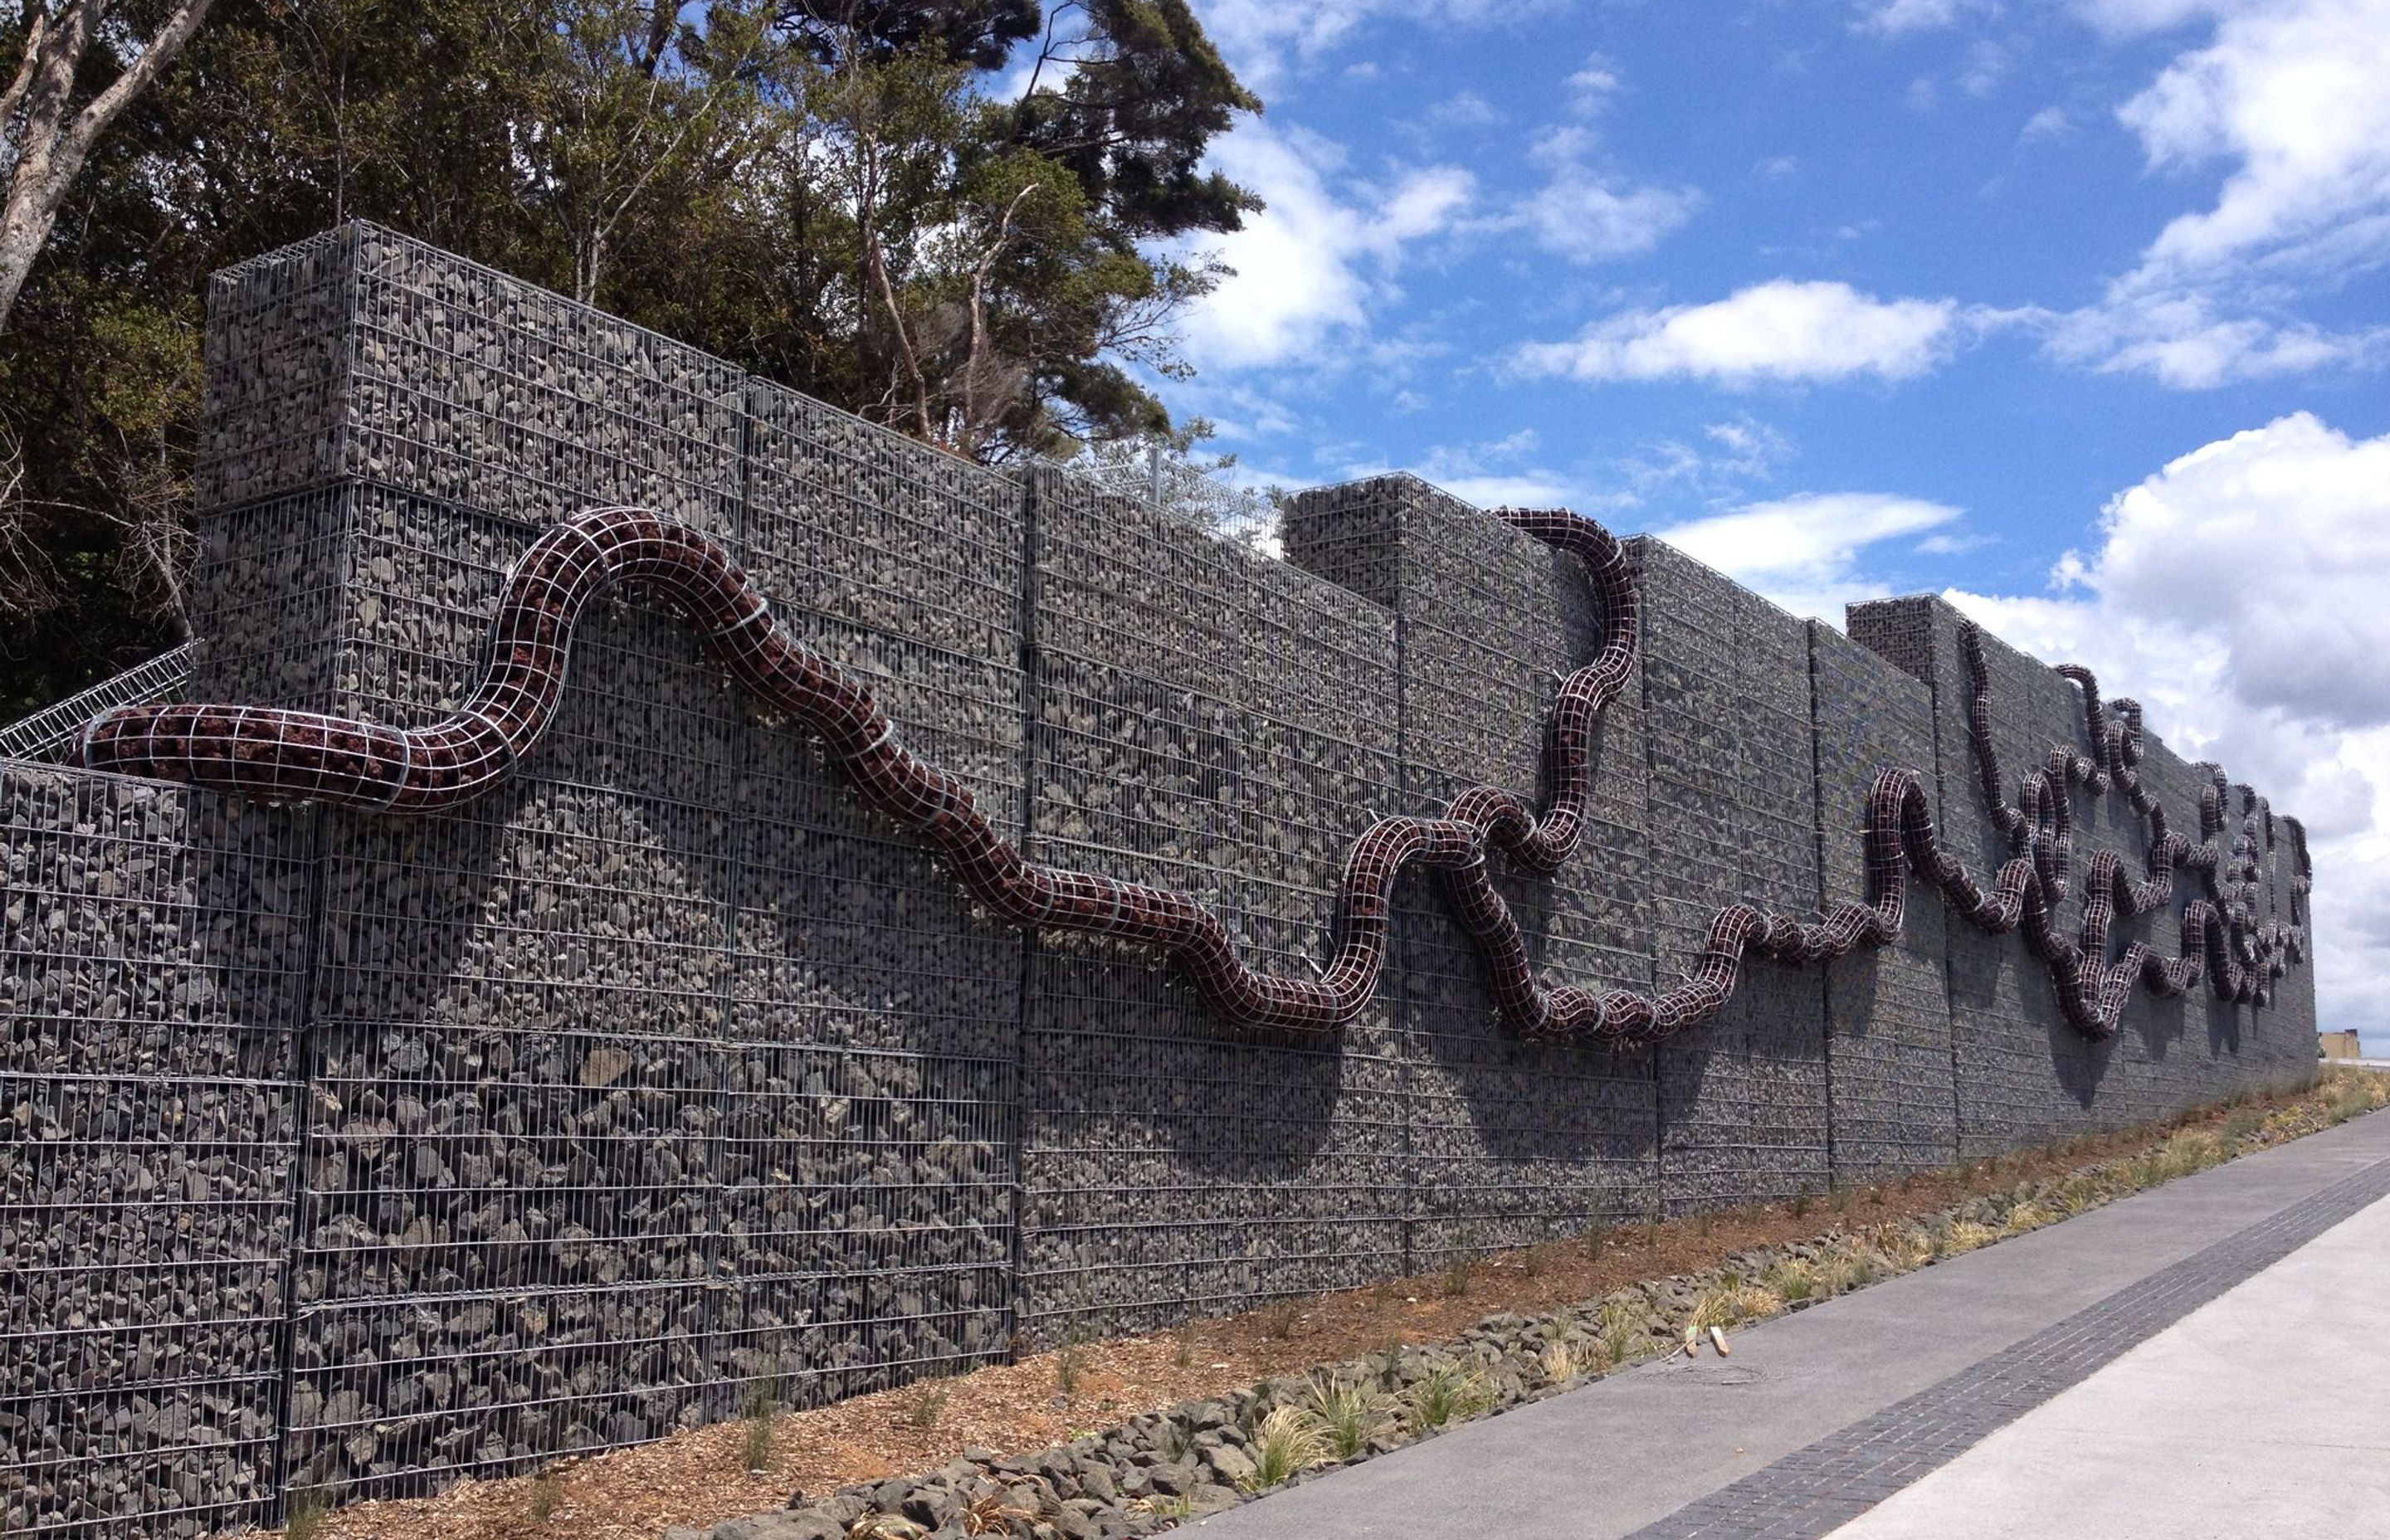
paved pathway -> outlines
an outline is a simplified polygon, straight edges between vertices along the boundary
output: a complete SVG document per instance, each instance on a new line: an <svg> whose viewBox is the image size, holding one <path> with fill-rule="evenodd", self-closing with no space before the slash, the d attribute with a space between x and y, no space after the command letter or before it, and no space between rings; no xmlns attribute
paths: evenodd
<svg viewBox="0 0 2390 1540"><path fill-rule="evenodd" d="M2389 1221L2390 1111L2178 1181L2068 1221L1739 1333L1730 1360L1674 1358L1474 1424L1192 1525L1210 1540L1337 1540L1500 1534L1649 1540L1816 1540L1847 1525L1851 1540L2028 1534L2037 1540L2130 1533L2045 1517L2028 1531L1954 1528L1958 1508L1982 1508L1984 1486L2048 1480L2028 1472L2055 1447L2070 1447L2081 1493L2170 1477L2147 1466L2164 1449L2177 1465L2209 1462L2185 1437L2096 1440L2068 1429L2139 1414L2188 1341L2235 1344L2235 1377L2273 1390L2229 1423L2252 1463L2274 1459L2252 1417L2329 1418L2332 1382L2314 1378L2312 1357L2280 1359L2278 1320L2262 1305L2228 1301L2220 1317L2245 1323L2237 1338L2200 1308L2289 1256L2283 1276L2384 1295L2390 1280L2365 1250ZM2231 1530L2238 1534L2390 1535L2375 1507L2362 1523ZM2384 1442L2380 1416L2347 1442ZM1911 1525L1877 1531L1848 1523L1880 1502L1865 1522ZM2360 1214L2312 1252L2302 1248ZM2152 1530L2195 1540L2202 1529Z"/></svg>
<svg viewBox="0 0 2390 1540"><path fill-rule="evenodd" d="M2244 1540L2260 1536L2390 1536L2390 1202L2377 1202L2291 1255L1833 1533L1833 1540L2045 1540L2079 1534L2109 1540Z"/></svg>

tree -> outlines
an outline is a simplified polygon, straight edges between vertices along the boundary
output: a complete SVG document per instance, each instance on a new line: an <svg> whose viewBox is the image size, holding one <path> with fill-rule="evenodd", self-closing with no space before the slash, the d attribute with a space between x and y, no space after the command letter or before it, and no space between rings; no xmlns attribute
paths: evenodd
<svg viewBox="0 0 2390 1540"><path fill-rule="evenodd" d="M9 320L0 378L0 716L44 702L162 646L175 635L199 400L201 300L211 270L359 216L381 222L702 347L747 369L986 462L1127 435L1179 435L1154 386L1185 369L1175 352L1175 318L1218 276L1188 241L1235 225L1253 199L1200 167L1207 141L1253 103L1176 0L715 0L701 10L663 0L219 0L183 52L96 142ZM171 14L172 0L109 0L115 19L90 48L75 99L90 99Z"/></svg>
<svg viewBox="0 0 2390 1540"><path fill-rule="evenodd" d="M213 0L180 0L128 58L117 60L113 79L93 90L86 79L96 45L105 52L143 34L115 0L25 0L18 24L22 60L0 102L0 160L6 164L6 192L0 209L0 329L5 329L32 266L49 239L61 204L101 135L174 59L208 14Z"/></svg>
<svg viewBox="0 0 2390 1540"><path fill-rule="evenodd" d="M515 129L515 150L527 172L525 194L552 214L566 245L572 274L569 293L584 302L596 302L603 272L622 229L662 175L677 166L729 156L707 173L715 180L739 174L738 161L755 138L734 131L739 107L751 96L768 45L760 19L729 5L711 6L701 29L687 21L673 0L592 0L563 6L546 38L554 57L535 72L531 112Z"/></svg>

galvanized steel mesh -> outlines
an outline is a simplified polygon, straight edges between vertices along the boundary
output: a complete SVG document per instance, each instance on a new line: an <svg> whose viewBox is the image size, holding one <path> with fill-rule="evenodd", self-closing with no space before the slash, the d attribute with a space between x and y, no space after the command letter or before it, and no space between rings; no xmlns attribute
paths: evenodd
<svg viewBox="0 0 2390 1540"><path fill-rule="evenodd" d="M271 1518L284 1491L394 1495L737 1414L758 1394L802 1405L938 1371L1067 1333L1145 1326L1414 1270L1617 1216L1788 1193L2190 1104L2295 1071L2313 1054L2310 970L2292 968L2272 1004L2133 996L2106 1044L2068 1032L2040 962L1913 892L1894 943L1823 971L1754 966L1720 1015L1655 1051L1521 1041L1496 1018L1474 942L1417 873L1396 881L1382 980L1338 1035L1242 1040L1145 951L1005 926L895 819L857 807L822 741L726 687L673 616L604 598L584 617L546 736L508 747L490 795L431 819L256 804L85 772L0 765L6 860L0 1245L25 1290L0 1322L0 1428L19 1457L0 1480L0 1529L40 1535L189 1534ZM1033 861L1193 895L1256 969L1298 976L1329 949L1345 855L1381 814L1436 809L1480 784L1538 804L1554 682L1594 658L1602 615L1572 560L1405 477L1304 494L1285 509L1286 562L1207 533L1203 520L1043 468L1001 473L942 456L625 325L388 233L356 225L223 275L212 300L194 698L423 726L468 699L497 597L539 531L594 504L648 507L725 545L799 643L870 690L899 735ZM1664 546L1637 543L1643 621L1632 673L1595 734L1577 857L1552 876L1495 875L1538 975L1643 995L1679 978L1728 898L1798 915L1868 892L1862 823L1879 766L1904 764L1962 862L1988 873L2015 853L1972 778L1968 661L1958 617L1927 600L1854 613L1856 644L1780 613ZM2076 687L1986 640L1990 746L2008 774L2100 746ZM2254 925L2293 923L2295 828L2233 801L2218 866ZM2076 884L2101 850L2138 863L2148 841L2112 796L2075 802ZM2187 833L2205 783L2151 739L2139 774Z"/></svg>

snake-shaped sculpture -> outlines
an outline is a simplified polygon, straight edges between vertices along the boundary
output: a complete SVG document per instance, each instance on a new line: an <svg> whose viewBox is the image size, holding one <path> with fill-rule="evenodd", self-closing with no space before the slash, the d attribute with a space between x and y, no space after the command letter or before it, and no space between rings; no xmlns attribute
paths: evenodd
<svg viewBox="0 0 2390 1540"><path fill-rule="evenodd" d="M2297 925L2256 933L2245 916L2249 851L2235 853L2235 892L2189 904L2173 959L2135 942L2109 963L2105 932L2116 908L2138 913L2171 900L2173 870L2187 864L2217 879L2218 852L2169 834L2131 772L2139 756L2139 710L2118 701L2119 723L2103 724L2094 684L2077 671L2104 768L2074 759L2027 781L2023 808L2006 807L1989 747L1989 692L1972 630L1977 749L1994 814L2020 848L1985 892L1937 840L1929 800L1911 771L1886 767L1870 787L1865 836L1870 901L1838 903L1820 921L1735 903L1718 911L1690 973L1656 996L1538 982L1516 919L1488 875L1489 847L1526 869L1549 873L1571 857L1582 834L1593 739L1604 709L1632 677L1638 636L1636 572L1617 540L1595 521L1563 510L1500 510L1495 517L1582 561L1601 619L1596 656L1560 682L1549 729L1549 800L1540 812L1490 785L1465 789L1437 817L1381 816L1356 841L1343 874L1334 956L1315 978L1264 974L1240 960L1222 921L1190 894L1031 862L975 807L970 788L908 751L867 687L799 643L720 544L688 526L644 508L587 510L542 533L507 577L482 671L464 704L429 727L403 728L309 712L219 704L131 706L97 716L84 733L79 758L90 768L180 780L266 802L316 802L395 815L427 815L456 807L506 780L553 723L565 686L576 622L610 587L627 586L677 609L711 657L744 689L818 733L861 801L935 845L972 896L1012 924L1095 935L1157 950L1174 960L1214 1010L1239 1027L1279 1033L1329 1033L1353 1019L1374 995L1387 955L1394 882L1413 863L1439 872L1460 922L1484 956L1501 1021L1526 1037L1647 1043L1698 1026L1730 999L1747 952L1798 967L1891 942L1901 930L1909 872L1934 885L1969 921L1998 934L2023 927L2076 1029L2092 1037L2113 1034L2135 977L2161 994L2181 994L2204 973L2219 997L2258 1001L2304 942ZM2067 777L2125 787L2154 824L2150 881L2132 885L2108 852L2092 860L2080 936L2060 936L2050 913L2068 887Z"/></svg>

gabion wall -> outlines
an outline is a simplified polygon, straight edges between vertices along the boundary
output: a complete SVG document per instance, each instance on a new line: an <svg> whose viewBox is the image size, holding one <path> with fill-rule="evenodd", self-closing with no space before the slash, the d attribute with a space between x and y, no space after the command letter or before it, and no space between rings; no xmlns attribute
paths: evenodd
<svg viewBox="0 0 2390 1540"><path fill-rule="evenodd" d="M1378 999L1331 1044L1238 1038L1150 958L1078 939L1024 936L976 909L925 849L850 801L818 744L727 690L672 617L620 602L582 632L559 723L503 789L457 815L412 820L278 808L53 766L1 763L0 1252L17 1287L0 1319L0 1534L185 1535L271 1519L288 1490L392 1495L735 1415L756 1396L816 1403L1086 1331L1124 1330L1410 1272L1616 1218L1793 1194L2187 1106L2304 1071L2314 1053L2311 975L2294 967L2270 1009L2136 995L2122 1033L2092 1044L2069 1026L2020 937L1985 937L1917 882L1897 942L1807 973L1754 962L1723 1016L1650 1052L1521 1042L1497 1026L1478 956L1423 876L1406 878ZM1574 560L1410 477L1386 477L1294 498L1281 562L1053 468L991 471L922 447L632 327L381 230L354 225L223 274L212 296L192 697L424 722L462 698L510 563L558 516L604 502L650 507L726 541L807 645L869 682L913 751L968 779L979 807L1035 860L1196 892L1257 966L1298 974L1327 951L1343 858L1371 821L1486 782L1536 801L1553 680L1592 655L1598 616ZM1642 541L1639 673L1604 718L1584 842L1553 878L1498 877L1543 977L1647 992L1681 975L1726 901L1798 911L1863 894L1862 804L1879 767L1917 769L1954 849L1983 874L2009 853L1979 790L1959 617L1930 599L1860 607L1850 635L1789 617L1664 545ZM2075 686L1991 643L1993 737L2007 780L2088 734ZM2270 876L2257 902L2287 922L2290 832L2233 789L2220 834ZM2141 856L2146 832L2121 797L2075 796L2077 846ZM2142 774L2186 834L2211 780L2152 742ZM2167 910L2123 926L2174 950Z"/></svg>

